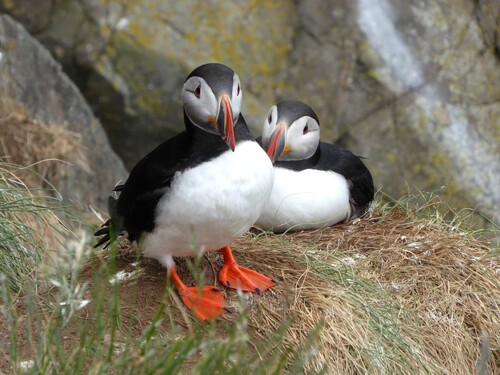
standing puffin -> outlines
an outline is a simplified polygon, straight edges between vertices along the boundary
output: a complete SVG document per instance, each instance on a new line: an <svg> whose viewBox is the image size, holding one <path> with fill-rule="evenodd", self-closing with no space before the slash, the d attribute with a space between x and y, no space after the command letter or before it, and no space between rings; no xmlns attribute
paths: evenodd
<svg viewBox="0 0 500 375"><path fill-rule="evenodd" d="M260 215L272 189L273 177L273 168L271 160L253 138L240 112L242 96L240 80L237 74L225 65L213 63L199 66L187 78L182 89L185 131L161 144L141 160L133 169L126 183L114 188L121 193L117 199L110 197L109 203L111 218L95 236L105 235L95 247L114 240L112 233L127 234L130 241L136 241L144 256L157 259L166 268L183 302L201 320L211 319L227 311L221 291L212 286L199 287L187 287L177 274L173 257L191 256L201 252L221 249L224 259L224 264L218 278L223 285L259 294L275 284L271 279L254 271L238 266L228 245L251 227Z"/></svg>
<svg viewBox="0 0 500 375"><path fill-rule="evenodd" d="M348 150L320 141L320 129L318 117L311 107L299 101L287 100L272 106L264 123L262 138L257 139L274 163L274 186L268 202L256 224L263 229L279 232L293 230L314 229L328 226L360 216L367 210L374 196L374 189L372 177L368 169L359 158Z"/></svg>

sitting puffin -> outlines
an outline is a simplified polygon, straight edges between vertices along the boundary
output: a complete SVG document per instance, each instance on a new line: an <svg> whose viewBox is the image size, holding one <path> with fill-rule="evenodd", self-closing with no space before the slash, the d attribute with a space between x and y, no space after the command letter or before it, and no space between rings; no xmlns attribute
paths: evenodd
<svg viewBox="0 0 500 375"><path fill-rule="evenodd" d="M279 103L271 108L264 123L262 137L257 139L274 163L274 185L270 198L256 224L260 228L277 232L320 228L361 216L368 208L374 196L374 189L372 177L368 169L359 158L348 150L320 141L320 130L318 117L311 107L299 101L287 100Z"/></svg>
<svg viewBox="0 0 500 375"><path fill-rule="evenodd" d="M212 286L199 287L187 287L177 274L173 257L191 256L201 252L221 249L224 259L224 264L218 278L223 285L259 294L275 284L273 280L254 271L238 266L228 245L251 227L260 215L272 189L273 177L273 168L271 160L253 138L240 111L242 98L240 79L234 71L222 64L210 63L198 67L187 77L182 90L184 113L185 131L164 142L146 156L133 168L127 181L114 189L120 192L118 200L110 196L109 202L111 218L95 236L105 235L95 247L115 240L111 233L126 234L131 241L136 241L144 256L157 259L166 268L184 303L201 320L211 319L227 311L221 291Z"/></svg>

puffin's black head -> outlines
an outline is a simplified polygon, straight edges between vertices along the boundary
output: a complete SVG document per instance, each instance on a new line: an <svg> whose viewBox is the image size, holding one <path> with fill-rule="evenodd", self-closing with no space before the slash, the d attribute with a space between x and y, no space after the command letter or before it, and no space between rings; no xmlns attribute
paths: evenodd
<svg viewBox="0 0 500 375"><path fill-rule="evenodd" d="M235 147L234 128L234 124L238 119L241 109L242 91L239 77L233 70L223 64L213 63L198 66L187 78L182 89L182 95L185 113L192 124L210 133L219 134L233 151Z"/></svg>
<svg viewBox="0 0 500 375"><path fill-rule="evenodd" d="M320 133L319 120L316 114L311 107L302 102L293 100L285 100L270 108L268 115L264 123L262 135L262 143L263 147L273 162L278 161L302 160L311 157L315 152L318 146L320 139Z"/></svg>

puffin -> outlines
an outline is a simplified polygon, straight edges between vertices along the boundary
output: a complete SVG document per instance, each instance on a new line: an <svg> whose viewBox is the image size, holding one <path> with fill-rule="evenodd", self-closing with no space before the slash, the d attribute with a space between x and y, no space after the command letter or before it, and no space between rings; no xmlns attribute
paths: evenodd
<svg viewBox="0 0 500 375"><path fill-rule="evenodd" d="M162 143L136 164L125 183L114 188L120 194L117 199L110 195L108 200L110 218L94 235L102 237L95 246L112 243L118 235L127 236L129 240L136 243L143 256L156 259L164 266L183 303L202 321L212 319L228 311L221 290L215 286L189 287L183 283L176 270L174 257L186 257L209 251L221 250L225 262L217 278L224 286L260 294L275 284L272 279L254 271L238 265L229 246L231 242L250 229L260 215L272 190L273 178L273 167L270 159L251 134L241 113L242 93L240 78L231 68L219 63L210 63L199 66L190 73L184 83L182 90L185 130L179 134Z"/></svg>
<svg viewBox="0 0 500 375"><path fill-rule="evenodd" d="M322 228L362 216L367 211L374 196L374 187L371 173L360 158L348 150L320 141L320 123L317 115L310 106L300 101L286 99L271 107L264 122L262 134L257 140L274 163L274 185L269 199L256 223L257 227L277 233L281 232Z"/></svg>

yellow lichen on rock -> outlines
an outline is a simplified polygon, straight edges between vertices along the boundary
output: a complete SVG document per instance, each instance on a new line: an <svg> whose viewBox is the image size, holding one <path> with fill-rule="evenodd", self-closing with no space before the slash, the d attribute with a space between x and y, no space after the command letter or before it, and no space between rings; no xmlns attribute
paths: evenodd
<svg viewBox="0 0 500 375"><path fill-rule="evenodd" d="M208 62L221 62L231 67L239 74L243 84L245 100L244 112L253 131L260 131L260 118L276 100L275 93L277 86L283 87L285 82L273 80L284 66L287 56L291 49L297 21L295 5L286 1L266 2L254 1L240 1L232 2L210 1L206 2L186 1L180 5L172 1L168 2L153 0L145 4L140 1L115 0L100 2L106 14L107 22L100 23L100 34L107 38L107 43L96 65L97 70L110 81L119 92L130 92L126 113L134 113L138 110L157 115L165 115L165 97L163 91L180 90L179 82L180 78L167 78L175 73L169 70L169 62L186 73L198 65Z"/></svg>

